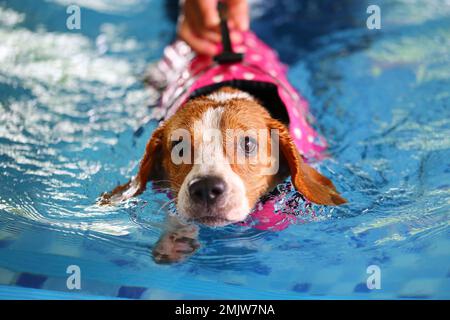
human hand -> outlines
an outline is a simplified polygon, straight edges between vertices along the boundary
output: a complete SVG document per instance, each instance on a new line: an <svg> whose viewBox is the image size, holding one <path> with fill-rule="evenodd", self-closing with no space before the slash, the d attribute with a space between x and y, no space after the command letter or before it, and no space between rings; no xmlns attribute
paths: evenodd
<svg viewBox="0 0 450 320"><path fill-rule="evenodd" d="M193 50L200 54L212 56L218 54L217 49L217 43L221 42L220 25L220 20L217 8L218 0L185 0L178 26L178 36L189 44ZM249 29L249 12L247 0L224 0L228 7L228 21L231 32L231 38L232 42L236 37L236 33L232 30L245 31Z"/></svg>

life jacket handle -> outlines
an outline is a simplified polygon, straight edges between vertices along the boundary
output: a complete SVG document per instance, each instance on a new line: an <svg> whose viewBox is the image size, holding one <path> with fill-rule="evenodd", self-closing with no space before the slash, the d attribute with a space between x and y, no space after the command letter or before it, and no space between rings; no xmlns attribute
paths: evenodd
<svg viewBox="0 0 450 320"><path fill-rule="evenodd" d="M218 3L217 9L219 13L220 21L220 27L222 42L222 48L223 46L222 52L214 57L214 60L220 64L223 64L241 62L243 59L243 53L237 53L233 51L231 42L230 38L230 34L227 21L228 19L228 10L227 6L224 2L220 1Z"/></svg>

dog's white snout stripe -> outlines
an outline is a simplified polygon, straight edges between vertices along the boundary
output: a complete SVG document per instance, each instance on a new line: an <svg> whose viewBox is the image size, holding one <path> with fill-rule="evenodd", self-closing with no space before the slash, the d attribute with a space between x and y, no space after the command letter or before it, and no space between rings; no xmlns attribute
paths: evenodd
<svg viewBox="0 0 450 320"><path fill-rule="evenodd" d="M240 221L245 218L250 210L248 200L246 197L246 190L245 185L241 178L233 171L224 152L223 143L222 139L209 139L209 135L208 131L213 130L222 134L220 130L221 122L224 111L224 107L208 108L204 113L200 121L194 127L194 140L200 143L195 145L198 149L195 158L194 164L183 182L179 192L177 205L181 212L186 212L188 216L193 216L193 207L188 191L189 187L200 179L205 176L215 176L222 179L225 182L227 191L223 198L225 202L218 205L217 210L221 210L228 220L233 221ZM216 99L227 99L238 96L240 97L251 98L248 94L239 95L238 93L228 93L224 95L216 95Z"/></svg>

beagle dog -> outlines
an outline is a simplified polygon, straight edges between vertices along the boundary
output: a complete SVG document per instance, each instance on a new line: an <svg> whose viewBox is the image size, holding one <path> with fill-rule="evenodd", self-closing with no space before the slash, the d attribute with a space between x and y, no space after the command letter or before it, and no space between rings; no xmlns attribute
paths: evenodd
<svg viewBox="0 0 450 320"><path fill-rule="evenodd" d="M306 102L289 84L285 76L286 67L279 62L275 53L251 32L245 32L236 49L241 54L234 60L196 56L185 43L179 40L167 48L163 58L152 72L150 82L161 87L163 91L159 111L164 113L164 120L151 136L148 142L136 176L127 183L117 187L111 192L102 195L100 204L113 204L138 195L144 191L148 182L152 181L153 186L162 186L168 188L175 202L177 215L169 215L167 229L153 249L153 257L157 263L168 263L180 261L195 252L199 245L197 240L198 224L219 227L244 221L249 217L261 197L290 175L293 186L308 201L323 205L339 205L347 202L338 192L331 181L306 163L308 159L317 158L326 147L325 141L317 134L309 123L309 115Z"/></svg>

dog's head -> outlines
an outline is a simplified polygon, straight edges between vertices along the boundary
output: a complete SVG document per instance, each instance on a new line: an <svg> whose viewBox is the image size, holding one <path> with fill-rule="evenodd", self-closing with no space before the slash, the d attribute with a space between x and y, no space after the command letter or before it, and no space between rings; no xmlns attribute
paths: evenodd
<svg viewBox="0 0 450 320"><path fill-rule="evenodd" d="M223 88L209 95L190 100L153 133L148 143L137 176L127 185L116 188L111 194L120 193L122 197L133 196L143 191L148 180L168 185L176 199L177 210L182 217L212 226L220 226L244 220L261 196L290 174L295 188L312 202L328 205L338 205L346 202L337 192L331 181L303 162L302 158L292 140L286 127L274 118L249 94L230 88Z"/></svg>

